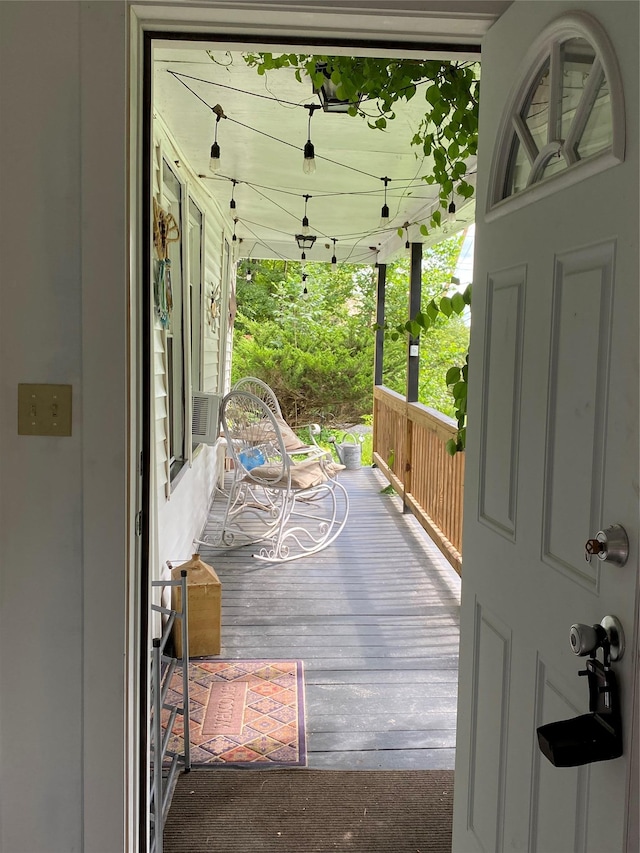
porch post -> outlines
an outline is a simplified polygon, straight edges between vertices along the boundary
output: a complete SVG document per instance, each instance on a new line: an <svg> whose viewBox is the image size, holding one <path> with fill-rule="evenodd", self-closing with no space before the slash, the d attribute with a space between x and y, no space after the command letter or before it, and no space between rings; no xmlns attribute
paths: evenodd
<svg viewBox="0 0 640 853"><path fill-rule="evenodd" d="M419 337L410 336L408 341L407 358L407 375L406 398L407 403L406 418L405 465L402 473L403 481L403 512L407 513L411 511L405 496L412 493L412 460L413 442L412 431L413 423L411 419L408 404L418 400L419 371ZM409 321L420 311L421 299L421 283L422 243L412 242L411 247L411 254L409 300Z"/></svg>
<svg viewBox="0 0 640 853"><path fill-rule="evenodd" d="M411 248L410 284L409 299L409 321L420 311L421 297L421 279L422 243L412 242ZM418 352L419 338L410 337L408 342L407 361L407 402L414 402L418 400L419 358Z"/></svg>
<svg viewBox="0 0 640 853"><path fill-rule="evenodd" d="M376 313L376 324L383 328L385 321L386 276L386 264L378 264L377 292ZM382 328L376 329L375 343L374 366L374 385L382 385L383 373L384 333Z"/></svg>

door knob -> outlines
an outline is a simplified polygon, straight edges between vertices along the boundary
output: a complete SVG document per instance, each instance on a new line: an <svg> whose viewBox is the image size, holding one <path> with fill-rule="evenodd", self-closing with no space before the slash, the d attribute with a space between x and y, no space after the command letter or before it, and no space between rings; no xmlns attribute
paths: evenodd
<svg viewBox="0 0 640 853"><path fill-rule="evenodd" d="M620 524L614 524L597 533L595 538L589 539L585 546L585 557L587 562L591 561L592 556L597 556L600 561L612 563L620 567L624 566L628 558L629 547L628 538L625 530Z"/></svg>
<svg viewBox="0 0 640 853"><path fill-rule="evenodd" d="M615 616L605 616L600 623L591 626L583 624L575 624L570 627L570 643L573 653L579 656L594 655L598 648L603 648L606 666L611 661L617 661L622 658L625 646L623 626Z"/></svg>

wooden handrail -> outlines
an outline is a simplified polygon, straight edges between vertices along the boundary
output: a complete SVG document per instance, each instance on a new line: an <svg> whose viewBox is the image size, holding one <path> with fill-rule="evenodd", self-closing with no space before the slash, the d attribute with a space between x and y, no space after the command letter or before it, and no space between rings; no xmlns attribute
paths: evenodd
<svg viewBox="0 0 640 853"><path fill-rule="evenodd" d="M448 439L455 436L457 428L454 420L420 403L409 403L399 394L383 386L374 386L374 460L401 496L405 505L411 510L455 569L460 573L462 561L462 523L464 476L464 452L453 457L448 454L445 446Z"/></svg>

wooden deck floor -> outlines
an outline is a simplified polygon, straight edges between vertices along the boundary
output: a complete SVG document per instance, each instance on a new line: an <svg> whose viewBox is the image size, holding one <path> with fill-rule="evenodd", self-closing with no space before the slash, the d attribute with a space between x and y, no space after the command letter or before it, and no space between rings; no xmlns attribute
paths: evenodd
<svg viewBox="0 0 640 853"><path fill-rule="evenodd" d="M201 547L202 558L215 567L222 583L222 658L299 658L304 661L305 675L309 767L333 769L448 769L454 768L459 624L460 579L411 515L402 515L400 499L379 493L385 483L378 471L364 468L357 471L345 471L339 476L349 492L351 507L347 525L335 543L320 553L288 564L265 564L252 559L248 547L225 552Z"/></svg>

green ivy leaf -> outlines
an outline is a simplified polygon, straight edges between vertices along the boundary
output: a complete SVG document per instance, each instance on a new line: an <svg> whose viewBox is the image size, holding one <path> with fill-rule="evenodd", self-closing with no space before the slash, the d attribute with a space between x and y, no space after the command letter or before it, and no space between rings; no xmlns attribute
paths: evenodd
<svg viewBox="0 0 640 853"><path fill-rule="evenodd" d="M456 402L460 402L467 397L467 392L468 386L465 381L459 381L453 386L452 391L454 397Z"/></svg>
<svg viewBox="0 0 640 853"><path fill-rule="evenodd" d="M463 292L462 294L465 304L469 305L471 304L471 300L472 286L470 283Z"/></svg>
<svg viewBox="0 0 640 853"><path fill-rule="evenodd" d="M462 313L464 309L466 304L461 292L456 292L451 298L451 302L453 310L458 314Z"/></svg>
<svg viewBox="0 0 640 853"><path fill-rule="evenodd" d="M428 315L421 311L419 311L414 319L420 326L423 331L427 331L430 327L431 321Z"/></svg>
<svg viewBox="0 0 640 853"><path fill-rule="evenodd" d="M440 91L438 85L432 85L426 89L425 93L425 97L427 101L433 105L437 104L440 100Z"/></svg>
<svg viewBox="0 0 640 853"><path fill-rule="evenodd" d="M439 307L441 312L447 317L451 316L452 312L451 298L444 296L440 301L440 305Z"/></svg>
<svg viewBox="0 0 640 853"><path fill-rule="evenodd" d="M456 193L466 199L470 198L474 193L474 189L471 185L464 181L461 181L456 188Z"/></svg>
<svg viewBox="0 0 640 853"><path fill-rule="evenodd" d="M461 368L454 365L448 369L446 374L445 381L447 386L451 386L459 382L461 374Z"/></svg>
<svg viewBox="0 0 640 853"><path fill-rule="evenodd" d="M431 320L435 320L439 313L439 309L437 305L433 299L428 303L428 304L426 309L427 313Z"/></svg>
<svg viewBox="0 0 640 853"><path fill-rule="evenodd" d="M455 456L458 450L457 443L454 438L450 438L446 443L446 450L449 455Z"/></svg>

